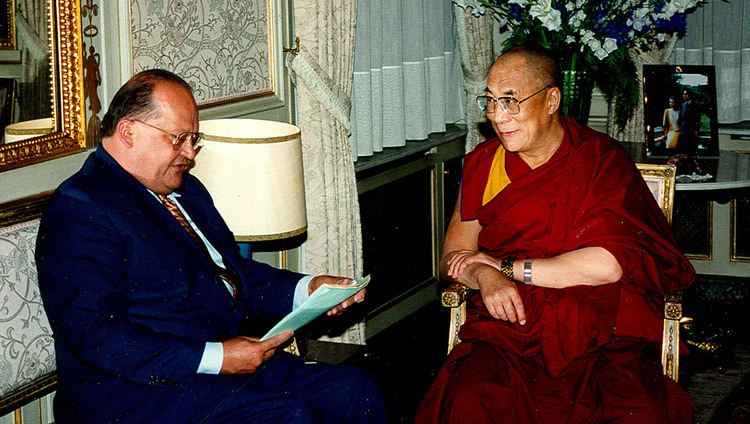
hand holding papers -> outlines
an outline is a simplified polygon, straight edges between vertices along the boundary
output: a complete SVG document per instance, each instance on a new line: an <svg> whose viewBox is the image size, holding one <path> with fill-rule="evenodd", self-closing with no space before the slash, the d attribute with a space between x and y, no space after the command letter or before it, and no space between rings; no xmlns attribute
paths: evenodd
<svg viewBox="0 0 750 424"><path fill-rule="evenodd" d="M314 291L307 300L280 321L259 340L264 341L272 337L285 331L298 329L355 294L367 286L370 280L369 275L346 285L324 284Z"/></svg>

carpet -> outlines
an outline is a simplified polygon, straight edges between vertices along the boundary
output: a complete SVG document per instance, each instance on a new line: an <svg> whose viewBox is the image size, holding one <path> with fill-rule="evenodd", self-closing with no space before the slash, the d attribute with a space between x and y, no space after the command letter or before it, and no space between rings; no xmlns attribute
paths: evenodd
<svg viewBox="0 0 750 424"><path fill-rule="evenodd" d="M682 377L680 382L683 386L694 398L694 424L707 424L750 423L750 417L747 413L750 403L750 344L744 341L728 346L723 346L717 353L699 352L693 346L690 356L685 359L685 366L696 370Z"/></svg>
<svg viewBox="0 0 750 424"><path fill-rule="evenodd" d="M745 325L750 312L750 280L743 278L700 276L695 284L684 292L684 313L695 319L693 328L682 333L681 338L688 343L690 354L681 358L680 373L680 384L694 397L694 424L725 424L750 423L750 329ZM715 351L704 350L696 346L695 342L708 342L719 348Z"/></svg>

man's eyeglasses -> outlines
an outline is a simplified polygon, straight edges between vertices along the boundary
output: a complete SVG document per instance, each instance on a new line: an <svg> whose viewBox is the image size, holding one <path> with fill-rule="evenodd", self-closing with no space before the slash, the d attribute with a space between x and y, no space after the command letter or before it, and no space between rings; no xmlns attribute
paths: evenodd
<svg viewBox="0 0 750 424"><path fill-rule="evenodd" d="M477 103L481 110L486 114L494 114L497 110L496 104L499 104L503 111L510 115L517 115L520 111L520 104L547 89L552 87L552 85L546 85L546 86L523 99L519 100L513 97L500 97L496 99L487 95L481 95L477 97Z"/></svg>
<svg viewBox="0 0 750 424"><path fill-rule="evenodd" d="M186 143L189 143L192 148L203 138L204 134L200 132L182 132L176 135L173 133L142 121L137 119L130 119L133 121L141 123L149 127L157 130L171 137L172 137L172 146L175 151L179 151L183 148Z"/></svg>

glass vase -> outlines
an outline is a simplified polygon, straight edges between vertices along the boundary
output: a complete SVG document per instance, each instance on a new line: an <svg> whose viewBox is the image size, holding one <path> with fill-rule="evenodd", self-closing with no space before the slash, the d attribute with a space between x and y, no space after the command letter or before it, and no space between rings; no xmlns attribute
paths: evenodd
<svg viewBox="0 0 750 424"><path fill-rule="evenodd" d="M562 102L560 110L561 114L575 119L578 123L585 126L588 122L591 104L593 85L592 76L586 68L585 63L578 55L574 54L561 61L562 87Z"/></svg>

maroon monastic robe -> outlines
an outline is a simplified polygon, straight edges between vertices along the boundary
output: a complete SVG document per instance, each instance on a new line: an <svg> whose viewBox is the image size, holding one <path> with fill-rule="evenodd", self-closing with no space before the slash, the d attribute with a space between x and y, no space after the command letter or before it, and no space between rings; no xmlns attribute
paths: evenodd
<svg viewBox="0 0 750 424"><path fill-rule="evenodd" d="M693 282L695 274L690 263L677 249L667 221L626 151L614 140L562 116L565 137L559 149L547 163L533 170L515 153L506 152L505 166L511 183L484 206L481 201L493 158L500 144L497 138L484 142L465 158L461 205L462 220L478 219L482 227L478 241L480 250L498 259L511 255L521 258L547 258L588 246L603 247L613 254L624 271L621 280L612 284L554 289L518 284L526 310L527 324L523 326L494 319L488 314L478 293L470 300L473 305L459 334L463 342L454 348L423 401L417 415L417 422L500 422L529 423L634 422L640 424L692 421L692 398L673 381L662 375L658 356L663 326L663 297L666 292L685 288Z"/></svg>

